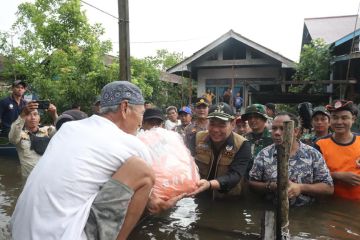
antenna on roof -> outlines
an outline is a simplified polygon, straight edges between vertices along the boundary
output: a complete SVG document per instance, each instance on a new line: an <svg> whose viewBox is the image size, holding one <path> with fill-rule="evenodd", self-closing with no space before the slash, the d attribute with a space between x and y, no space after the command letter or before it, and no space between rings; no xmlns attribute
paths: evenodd
<svg viewBox="0 0 360 240"><path fill-rule="evenodd" d="M350 67L351 59L351 55L353 51L355 39L355 34L357 29L357 25L359 14L360 7L360 3L359 1L359 5L356 17L354 28L352 40L351 46L349 54L348 64L347 67L346 79L347 81L349 77Z"/></svg>

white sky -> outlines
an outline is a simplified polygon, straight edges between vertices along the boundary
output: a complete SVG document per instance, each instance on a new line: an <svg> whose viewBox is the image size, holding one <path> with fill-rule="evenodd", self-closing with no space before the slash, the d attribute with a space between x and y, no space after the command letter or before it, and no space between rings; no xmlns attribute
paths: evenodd
<svg viewBox="0 0 360 240"><path fill-rule="evenodd" d="M147 56L154 55L157 49L168 49L169 51L182 52L185 56L189 56L227 32L231 29L249 39L260 44L293 60L298 61L302 36L304 18L349 15L357 14L360 0L221 0L129 0L131 55L139 58ZM91 23L102 23L106 30L105 39L109 39L113 42L114 54L118 48L118 29L117 20L83 4L83 8L86 12ZM15 14L18 4L25 1L19 0L2 0L0 11L0 31L8 30L16 18ZM117 0L83 0L114 15L118 16Z"/></svg>

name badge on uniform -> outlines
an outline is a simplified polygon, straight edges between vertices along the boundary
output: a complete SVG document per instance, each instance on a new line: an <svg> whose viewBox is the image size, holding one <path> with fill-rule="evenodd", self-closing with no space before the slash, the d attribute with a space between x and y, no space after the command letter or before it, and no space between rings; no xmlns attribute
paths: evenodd
<svg viewBox="0 0 360 240"><path fill-rule="evenodd" d="M230 151L234 148L233 147L232 145L228 145L224 148L228 151Z"/></svg>
<svg viewBox="0 0 360 240"><path fill-rule="evenodd" d="M227 145L225 148L226 151L224 153L225 156L229 157L233 157L234 156L234 152L231 150L233 150L233 146L231 145Z"/></svg>

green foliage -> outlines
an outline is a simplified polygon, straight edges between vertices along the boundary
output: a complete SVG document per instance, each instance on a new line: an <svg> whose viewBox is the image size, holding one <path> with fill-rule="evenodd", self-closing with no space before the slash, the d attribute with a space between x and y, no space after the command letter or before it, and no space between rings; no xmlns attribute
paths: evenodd
<svg viewBox="0 0 360 240"><path fill-rule="evenodd" d="M288 112L292 113L296 115L298 115L297 110L297 105L299 104L276 104L277 112Z"/></svg>
<svg viewBox="0 0 360 240"><path fill-rule="evenodd" d="M296 67L296 72L294 76L294 80L308 81L325 80L329 78L330 68L330 62L331 56L330 52L329 47L322 39L314 39L309 45L304 45L303 49L301 53L300 60ZM291 87L290 92L306 92L315 93L321 91L321 84L317 84L310 87L305 86L305 87L299 86L295 87Z"/></svg>
<svg viewBox="0 0 360 240"><path fill-rule="evenodd" d="M184 59L184 57L182 53L174 53L176 52L170 53L168 50L164 49L159 49L161 50L157 50L157 53L155 57L147 57L146 59L150 61L157 69L161 71L165 71L169 68L173 66L178 63Z"/></svg>
<svg viewBox="0 0 360 240"><path fill-rule="evenodd" d="M79 104L85 112L91 113L91 105L96 96L100 94L101 88L107 83L118 79L119 73L119 66L118 59L114 59L113 63L109 65L104 64L106 53L110 51L112 47L110 41L99 41L105 30L98 24L90 25L85 14L80 8L80 0L36 0L32 3L27 2L18 5L17 19L12 29L19 37L20 45L14 47L8 33L0 33L0 53L5 55L3 76L10 84L15 79L22 79L27 81L31 91L41 99L50 99L57 107L60 113L75 103ZM187 98L189 94L183 94L188 82L186 79L184 85L175 85L160 80L160 72L174 65L183 59L183 55L178 53L171 53L164 49L157 51L157 56L141 59L131 58L131 64L132 82L139 86L142 90L146 99L161 107L172 105L181 106L182 97Z"/></svg>
<svg viewBox="0 0 360 240"><path fill-rule="evenodd" d="M156 56L147 57L143 59L137 59L133 58L131 59L132 73L132 82L138 85L142 89L145 99L153 103L161 108L165 108L170 105L179 106L188 104L183 100L189 98L188 89L189 79L184 78L183 84L176 84L165 82L160 80L160 74L167 69L184 59L183 54L177 53L171 53L164 49L158 50Z"/></svg>
<svg viewBox="0 0 360 240"><path fill-rule="evenodd" d="M9 96L9 91L7 90L1 90L0 93L0 99L4 98L8 96Z"/></svg>
<svg viewBox="0 0 360 240"><path fill-rule="evenodd" d="M13 80L16 74L17 78L25 79L30 85L32 90L41 98L51 99L58 107L62 111L75 102L81 105L85 111L90 111L92 101L99 92L103 85L112 80L117 70L113 66L107 67L103 62L105 53L111 50L111 43L107 41L99 41L100 36L104 33L104 29L98 24L91 26L88 22L85 13L80 10L80 0L38 0L33 3L23 3L19 5L17 14L18 18L13 27L20 37L20 46L12 48L8 42L4 41L6 35L2 33L0 45L3 54L7 56L3 77Z"/></svg>

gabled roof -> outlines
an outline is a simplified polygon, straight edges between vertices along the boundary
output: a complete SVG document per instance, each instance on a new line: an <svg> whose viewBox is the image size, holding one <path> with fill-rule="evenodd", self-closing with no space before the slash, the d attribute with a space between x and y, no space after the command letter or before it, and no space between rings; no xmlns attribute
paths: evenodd
<svg viewBox="0 0 360 240"><path fill-rule="evenodd" d="M355 24L357 15L350 15L346 16L335 16L329 17L311 18L307 18L303 21L312 39L322 38L327 44L331 44L343 37L354 31ZM357 24L356 29L360 28L360 21L358 20Z"/></svg>
<svg viewBox="0 0 360 240"><path fill-rule="evenodd" d="M360 29L358 29L354 32L352 32L343 37L339 39L333 43L334 46L338 46L350 40L351 40L356 37L360 36Z"/></svg>
<svg viewBox="0 0 360 240"><path fill-rule="evenodd" d="M283 68L295 68L295 63L291 60L259 44L248 39L237 33L232 30L229 31L214 41L203 48L196 52L191 56L183 60L183 61L168 69L167 72L172 73L185 71L189 71L189 65L194 61L226 41L231 38L232 38L270 57L282 63Z"/></svg>

